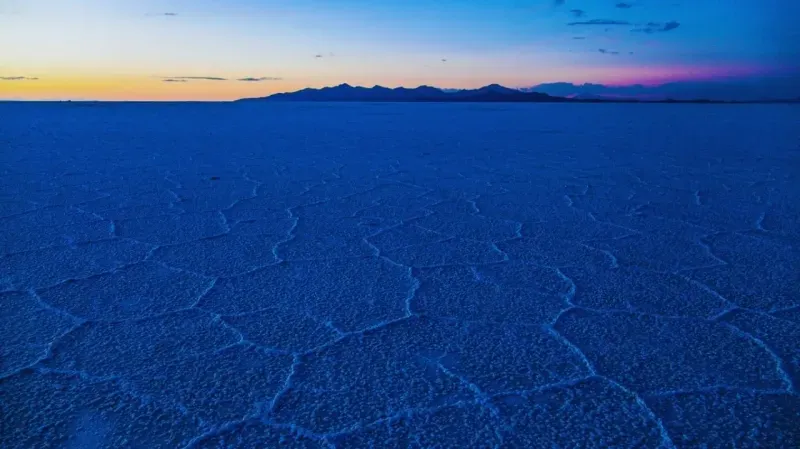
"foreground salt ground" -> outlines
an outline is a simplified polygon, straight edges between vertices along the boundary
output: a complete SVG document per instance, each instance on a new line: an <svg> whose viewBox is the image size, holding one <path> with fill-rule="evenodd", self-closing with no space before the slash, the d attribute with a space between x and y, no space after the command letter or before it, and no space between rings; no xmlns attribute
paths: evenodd
<svg viewBox="0 0 800 449"><path fill-rule="evenodd" d="M800 226L800 109L786 106L594 105L294 105L0 104L0 447L304 447L577 448L800 447Z"/></svg>

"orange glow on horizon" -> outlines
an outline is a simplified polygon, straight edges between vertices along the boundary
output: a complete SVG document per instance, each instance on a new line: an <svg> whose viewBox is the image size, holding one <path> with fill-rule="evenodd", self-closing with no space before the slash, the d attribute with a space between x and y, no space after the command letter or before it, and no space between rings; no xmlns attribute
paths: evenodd
<svg viewBox="0 0 800 449"><path fill-rule="evenodd" d="M0 99L23 100L91 100L114 101L224 101L247 97L265 96L277 92L299 89L304 86L295 83L283 81L244 82L234 80L224 81L193 80L185 82L166 82L162 79L153 77L114 76L104 77L82 77L78 76L62 77L49 77L41 76L38 80L0 81Z"/></svg>

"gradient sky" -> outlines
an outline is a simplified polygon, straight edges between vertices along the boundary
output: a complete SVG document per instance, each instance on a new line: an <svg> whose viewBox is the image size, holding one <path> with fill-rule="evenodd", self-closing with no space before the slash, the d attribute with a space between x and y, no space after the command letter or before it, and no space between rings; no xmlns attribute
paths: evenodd
<svg viewBox="0 0 800 449"><path fill-rule="evenodd" d="M0 99L178 99L217 100L266 95L275 92L338 84L413 86L424 84L464 89L494 83L517 87L560 81L614 84L656 84L670 81L760 76L792 72L800 66L800 38L795 23L800 14L800 1L793 0L215 0L0 0Z"/></svg>

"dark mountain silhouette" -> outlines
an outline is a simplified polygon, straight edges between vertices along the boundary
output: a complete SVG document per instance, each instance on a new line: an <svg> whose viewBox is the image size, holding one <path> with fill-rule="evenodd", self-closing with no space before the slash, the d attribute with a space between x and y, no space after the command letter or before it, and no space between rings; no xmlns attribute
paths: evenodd
<svg viewBox="0 0 800 449"><path fill-rule="evenodd" d="M703 81L682 81L650 86L636 84L615 86L596 84L548 83L520 89L520 91L545 93L549 95L581 99L602 99L609 100L632 99L647 101L672 99L684 101L701 99L715 101L742 102L760 102L783 101L796 98L800 95L800 76L773 76L756 78Z"/></svg>
<svg viewBox="0 0 800 449"><path fill-rule="evenodd" d="M494 84L475 89L442 89L429 86L388 88L383 86L363 87L346 84L318 89L308 88L293 92L275 94L265 97L240 99L240 102L418 102L494 102L517 103L669 103L791 103L797 101L792 99L769 97L721 95L732 90L718 86L716 91L712 89L689 89L688 85L676 90L675 84L654 87L638 85L630 86L607 86L595 84L574 85L569 83L553 83L535 86L530 88L514 89Z"/></svg>
<svg viewBox="0 0 800 449"><path fill-rule="evenodd" d="M371 88L355 87L348 84L342 84L337 86L318 89L309 88L294 92L274 94L268 97L245 99L239 101L282 101L287 102L298 101L361 102L563 102L572 100L535 92L524 92L494 84L471 90L444 90L429 86L422 86L410 89L402 87L396 88L388 88L380 86L375 86Z"/></svg>

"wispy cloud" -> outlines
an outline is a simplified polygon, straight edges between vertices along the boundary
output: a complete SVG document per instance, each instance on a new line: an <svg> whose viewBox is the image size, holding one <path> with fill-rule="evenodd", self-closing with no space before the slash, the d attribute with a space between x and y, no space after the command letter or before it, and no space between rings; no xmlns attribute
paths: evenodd
<svg viewBox="0 0 800 449"><path fill-rule="evenodd" d="M645 25L641 27L632 29L631 32L639 32L649 34L660 32L668 32L676 29L680 27L680 23L676 21L670 21L665 23L654 22L650 22Z"/></svg>
<svg viewBox="0 0 800 449"><path fill-rule="evenodd" d="M578 9L574 9L570 10L570 12L573 16L577 18L584 17L586 16L586 12L584 10Z"/></svg>
<svg viewBox="0 0 800 449"><path fill-rule="evenodd" d="M555 6L561 6L565 4L566 0L554 0L554 2L553 2Z"/></svg>
<svg viewBox="0 0 800 449"><path fill-rule="evenodd" d="M587 38L583 36L576 36L571 39L578 40L584 40Z"/></svg>
<svg viewBox="0 0 800 449"><path fill-rule="evenodd" d="M671 21L664 24L660 31L665 32L667 32L675 29L679 27L680 23L676 21Z"/></svg>
<svg viewBox="0 0 800 449"><path fill-rule="evenodd" d="M159 13L149 13L145 14L146 16L151 17L175 17L179 15L178 13L174 12L161 12Z"/></svg>
<svg viewBox="0 0 800 449"><path fill-rule="evenodd" d="M629 3L622 2L615 4L616 8L624 9L628 9L633 7L633 5Z"/></svg>
<svg viewBox="0 0 800 449"><path fill-rule="evenodd" d="M598 49L598 52L603 53L601 54L617 55L620 53L617 51L613 51L601 48L602 49Z"/></svg>
<svg viewBox="0 0 800 449"><path fill-rule="evenodd" d="M606 26L617 25L622 26L631 25L631 23L627 21L616 20L604 19L594 19L586 21L572 22L568 23L569 26Z"/></svg>
<svg viewBox="0 0 800 449"><path fill-rule="evenodd" d="M232 81L232 79L212 76L174 76L172 77L161 77L163 82L174 83L184 83L194 81ZM258 82L279 81L283 79L279 77L244 77L233 79L233 80L241 82Z"/></svg>
<svg viewBox="0 0 800 449"><path fill-rule="evenodd" d="M40 79L36 77L16 76L0 76L0 81L36 81Z"/></svg>
<svg viewBox="0 0 800 449"><path fill-rule="evenodd" d="M244 77L246 78L241 78L237 79L237 81L244 82L254 82L275 81L279 81L283 79L284 78L276 77Z"/></svg>
<svg viewBox="0 0 800 449"><path fill-rule="evenodd" d="M212 81L227 81L227 78L208 76L175 76L171 77L166 77L163 79L168 80L166 79L173 80L169 82L192 81L197 81L201 80Z"/></svg>

